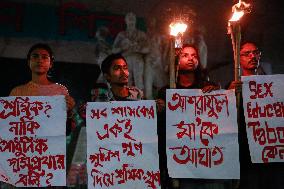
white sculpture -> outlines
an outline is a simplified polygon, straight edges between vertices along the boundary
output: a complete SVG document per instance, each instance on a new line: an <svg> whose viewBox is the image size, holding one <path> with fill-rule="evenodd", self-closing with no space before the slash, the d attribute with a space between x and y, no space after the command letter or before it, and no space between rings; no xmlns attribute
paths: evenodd
<svg viewBox="0 0 284 189"><path fill-rule="evenodd" d="M144 81L145 87L145 95L146 99L153 99L153 88L159 89L167 84L168 80L167 75L164 69L165 69L166 60L165 60L167 51L166 50L167 46L165 43L167 40L164 36L160 34L156 28L157 26L155 17L148 20L147 34L149 46L149 52L145 57Z"/></svg>
<svg viewBox="0 0 284 189"><path fill-rule="evenodd" d="M146 35L143 31L138 30L136 27L136 18L135 14L131 13L127 13L125 17L125 21L127 26L126 30L119 33L116 37L113 46L113 50L112 48L113 53L121 53L126 59L128 64L129 74L129 85L134 85L139 88L139 89L144 90L144 83L143 79L144 69L144 55L148 53L149 51Z"/></svg>
<svg viewBox="0 0 284 189"><path fill-rule="evenodd" d="M207 67L207 45L206 45L204 37L202 33L196 33L195 37L194 40L195 38L195 43L198 49L200 58L200 62L204 69L205 68Z"/></svg>
<svg viewBox="0 0 284 189"><path fill-rule="evenodd" d="M107 37L108 37L110 33L108 29L109 28L103 27L98 28L97 32L96 33L96 37L97 41L95 47L96 63L100 66L103 60L110 54L111 54L112 49L111 45L107 42ZM97 80L97 83L106 83L106 81L103 76L104 75L100 74Z"/></svg>

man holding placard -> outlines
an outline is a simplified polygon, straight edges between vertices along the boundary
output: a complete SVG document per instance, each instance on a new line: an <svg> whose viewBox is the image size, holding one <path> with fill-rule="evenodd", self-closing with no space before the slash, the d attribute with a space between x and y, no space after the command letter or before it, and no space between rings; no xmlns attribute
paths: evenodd
<svg viewBox="0 0 284 189"><path fill-rule="evenodd" d="M240 116L239 123L239 135L240 157L241 173L240 184L240 188L272 188L283 188L283 166L281 163L277 163L263 164L275 161L264 157L271 157L274 155L272 154L265 156L265 150L262 151L262 160L260 160L261 155L258 153L263 146L266 140L270 138L273 134L273 132L269 132L274 129L265 124L261 125L255 124L262 121L261 117L257 117L258 113L262 113L261 104L266 103L272 103L269 101L277 100L277 101L281 100L281 96L275 98L270 95L275 87L279 89L284 87L277 86L282 82L277 82L281 76L256 76L259 75L266 75L260 66L261 51L258 48L255 43L247 42L241 46L240 53L240 63L242 71L242 81L232 81L228 89L236 89L237 93L242 91L243 98L241 98L241 105L239 111ZM257 97L252 99L254 93L257 93ZM270 117L274 120L279 121L279 118ZM270 146L276 145L277 139L275 144L269 143ZM271 113L273 108L266 111ZM261 134L261 143L259 138ZM273 86L273 81L276 84ZM258 81L262 81L259 84ZM254 105L257 105L256 109Z"/></svg>
<svg viewBox="0 0 284 189"><path fill-rule="evenodd" d="M142 189L147 188L160 188L160 175L158 159L156 103L153 100L141 101L143 95L142 91L135 87L130 87L127 85L129 72L125 58L119 54L111 54L102 63L101 68L102 72L110 87L100 87L93 90L93 95L92 99L98 102L88 102L86 108L87 138L87 154L88 188L133 188L133 187Z"/></svg>
<svg viewBox="0 0 284 189"><path fill-rule="evenodd" d="M110 101L117 100L122 101L137 100L141 100L143 97L143 92L139 89L136 87L129 87L128 84L129 74L128 65L125 58L120 54L111 54L103 61L101 66L101 70L110 87L106 86L107 87L101 87L93 90L92 93L92 97L93 101Z"/></svg>

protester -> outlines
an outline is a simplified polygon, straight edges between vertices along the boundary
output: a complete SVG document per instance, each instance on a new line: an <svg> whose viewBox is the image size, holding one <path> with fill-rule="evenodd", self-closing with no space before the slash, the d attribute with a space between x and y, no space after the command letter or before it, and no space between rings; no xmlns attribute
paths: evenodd
<svg viewBox="0 0 284 189"><path fill-rule="evenodd" d="M140 100L144 99L142 90L141 90L136 87L132 86L128 86L129 73L128 66L126 59L119 53L115 54L111 54L104 59L101 65L101 71L104 77L108 84L102 83L96 83L94 87L91 91L91 101L101 102L118 101L127 101ZM80 107L80 114L83 119L86 119L86 104L82 104Z"/></svg>
<svg viewBox="0 0 284 189"><path fill-rule="evenodd" d="M240 53L240 63L242 74L242 76L258 75L262 75L266 73L262 70L264 69L260 69L260 65L259 60L260 62L261 53L260 51L254 43L250 42L246 42L241 46ZM228 89L233 89L237 88L239 91L241 88L242 81L232 81L229 86Z"/></svg>
<svg viewBox="0 0 284 189"><path fill-rule="evenodd" d="M177 81L176 86L177 89L201 89L204 93L208 93L214 90L221 88L212 82L208 81L208 77L205 71L200 63L200 61L197 49L194 45L189 45L187 44L183 46L179 55L179 63L177 67L178 71ZM206 188L218 186L223 184L222 182L218 183L219 182L215 180L195 179L172 179L168 177L167 168L166 143L166 113L165 109L166 93L166 89L169 89L169 86L164 86L159 92L157 101L158 107L158 122L161 125L158 125L159 147L160 167L162 188L179 188L191 186L199 185Z"/></svg>
<svg viewBox="0 0 284 189"><path fill-rule="evenodd" d="M240 98L239 121L239 137L240 159L240 183L239 188L244 189L266 189L271 188L278 189L283 188L284 184L283 177L283 163L271 163L267 164L263 163L262 164L256 163L252 163L249 149L247 136L245 119L244 115L243 100L244 99ZM261 52L255 43L251 42L245 42L241 45L240 52L240 64L242 72L242 76L263 75L266 73L260 68L260 64ZM227 89L235 89L237 93L242 91L242 81L232 81Z"/></svg>
<svg viewBox="0 0 284 189"><path fill-rule="evenodd" d="M92 100L95 101L121 101L142 100L143 98L143 92L139 89L136 87L132 86L128 86L129 73L128 66L126 59L120 54L112 54L105 58L106 59L102 62L101 69L103 75L107 81L109 85L96 85L100 87L97 88L92 90Z"/></svg>
<svg viewBox="0 0 284 189"><path fill-rule="evenodd" d="M53 67L54 61L53 53L50 47L47 44L39 43L32 46L28 52L27 57L27 63L31 71L32 76L32 80L27 83L23 85L18 86L12 89L9 96L45 96L64 95L66 100L67 110L67 117L70 119L67 119L67 134L69 134L71 130L70 126L71 127L73 115L73 109L75 105L74 99L70 96L66 87L60 84L52 82L48 76L49 70Z"/></svg>
<svg viewBox="0 0 284 189"><path fill-rule="evenodd" d="M126 60L121 54L111 54L106 57L103 61L101 65L101 71L103 75L107 82L107 84L103 83L97 83L94 88L91 92L91 101L101 102L118 101L128 101L143 100L143 92L139 89L133 86L128 86L128 78L129 74L128 67ZM82 118L86 119L86 104L83 104L80 108L80 113Z"/></svg>

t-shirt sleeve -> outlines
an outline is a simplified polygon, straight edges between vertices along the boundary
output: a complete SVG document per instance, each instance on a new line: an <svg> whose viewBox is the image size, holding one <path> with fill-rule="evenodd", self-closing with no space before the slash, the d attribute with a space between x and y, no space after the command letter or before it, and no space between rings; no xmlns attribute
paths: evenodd
<svg viewBox="0 0 284 189"><path fill-rule="evenodd" d="M59 93L61 93L63 95L69 95L69 93L67 87L61 84L57 84L59 87L59 91L60 89Z"/></svg>
<svg viewBox="0 0 284 189"><path fill-rule="evenodd" d="M20 88L18 87L16 87L12 89L9 95L10 96L21 96L20 92Z"/></svg>

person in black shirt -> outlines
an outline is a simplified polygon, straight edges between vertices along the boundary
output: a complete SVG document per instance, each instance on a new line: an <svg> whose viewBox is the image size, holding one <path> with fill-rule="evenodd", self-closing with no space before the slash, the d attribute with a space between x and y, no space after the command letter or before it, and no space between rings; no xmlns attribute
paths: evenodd
<svg viewBox="0 0 284 189"><path fill-rule="evenodd" d="M178 73L176 87L178 89L201 89L205 93L212 92L210 91L220 89L220 87L212 82L210 82L207 75L205 71L200 63L199 55L196 46L186 44L182 48L179 55ZM156 101L158 108L158 135L159 151L161 178L161 184L162 188L177 188L187 185L188 180L192 185L197 184L204 183L204 188L210 187L213 183L214 186L219 184L211 180L210 183L202 179L170 179L168 175L167 165L166 146L166 113L165 109L166 93L166 89L170 88L169 86L165 86L159 90L158 95Z"/></svg>

